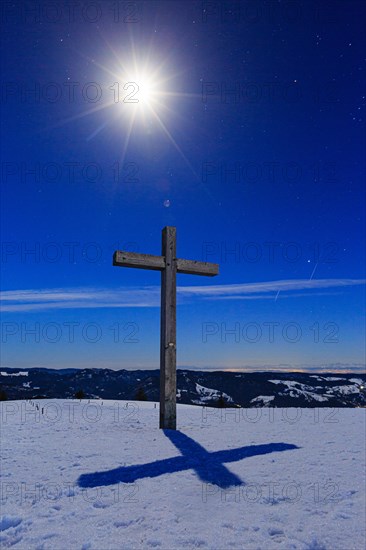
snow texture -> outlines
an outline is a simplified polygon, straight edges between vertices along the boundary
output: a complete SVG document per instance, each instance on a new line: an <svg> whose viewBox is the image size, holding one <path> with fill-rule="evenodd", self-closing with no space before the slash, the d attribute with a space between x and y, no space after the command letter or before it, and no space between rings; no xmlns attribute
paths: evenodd
<svg viewBox="0 0 366 550"><path fill-rule="evenodd" d="M227 394L214 389L205 387L197 383L195 383L196 389L200 399L194 402L198 404L203 404L206 402L210 402L217 401L221 397L227 402L233 402L233 399Z"/></svg>
<svg viewBox="0 0 366 550"><path fill-rule="evenodd" d="M178 431L158 430L159 407L150 402L41 400L37 402L8 401L1 404L1 494L0 547L43 550L159 549L330 550L363 550L365 545L365 409L281 409L277 408L225 409L178 405Z"/></svg>
<svg viewBox="0 0 366 550"><path fill-rule="evenodd" d="M1 371L0 374L0 376L9 376L11 377L16 376L14 377L23 376L28 376L28 371L22 371L15 373L9 373Z"/></svg>
<svg viewBox="0 0 366 550"><path fill-rule="evenodd" d="M261 405L270 403L270 402L274 400L274 396L259 396L257 397L252 399L251 402L252 403L260 403Z"/></svg>

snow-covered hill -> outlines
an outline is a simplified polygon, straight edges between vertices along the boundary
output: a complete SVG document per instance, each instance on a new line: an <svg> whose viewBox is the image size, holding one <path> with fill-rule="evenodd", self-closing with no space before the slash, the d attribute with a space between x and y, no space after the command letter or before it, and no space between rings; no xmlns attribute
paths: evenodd
<svg viewBox="0 0 366 550"><path fill-rule="evenodd" d="M361 550L365 545L365 409L216 409L178 404L178 431L158 430L158 406L151 402L84 401L41 400L37 402L8 401L1 404L1 498L0 543L2 548L51 550L72 549L85 550L146 548L165 549L222 549Z"/></svg>
<svg viewBox="0 0 366 550"><path fill-rule="evenodd" d="M357 375L349 373L336 376L332 373L313 374L300 372L257 372L197 371L177 369L177 401L184 404L218 405L219 399L230 406L255 407L269 406L274 407L349 407L366 406L366 375L359 373ZM0 392L3 391L9 399L60 398L73 398L81 388L86 398L119 399L135 399L138 391L143 391L149 401L159 401L159 370L120 370L116 371L108 369L71 369L57 370L38 368L34 368L23 371L18 369L5 369L0 371Z"/></svg>

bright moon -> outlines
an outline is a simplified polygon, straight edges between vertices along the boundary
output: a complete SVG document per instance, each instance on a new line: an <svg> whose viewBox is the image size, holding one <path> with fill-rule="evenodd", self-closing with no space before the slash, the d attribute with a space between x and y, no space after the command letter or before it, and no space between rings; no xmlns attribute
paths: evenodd
<svg viewBox="0 0 366 550"><path fill-rule="evenodd" d="M156 117L163 114L167 107L166 103L167 97L166 81L170 79L162 76L162 65L154 64L145 60L139 60L135 57L134 61L128 65L124 65L120 60L121 67L114 73L117 78L117 82L113 85L114 89L117 94L115 97L120 105L120 112L122 116L130 116L143 115L144 119Z"/></svg>
<svg viewBox="0 0 366 550"><path fill-rule="evenodd" d="M101 108L114 108L113 120L121 119L123 130L121 149L121 160L125 157L134 128L144 128L150 132L154 126L160 130L171 143L189 167L196 177L198 177L185 155L168 128L166 121L170 121L178 115L171 107L170 103L173 98L186 97L192 94L179 93L170 90L169 83L179 75L179 73L174 74L169 71L168 59L153 60L149 51L145 56L139 55L133 46L128 54L120 55L111 48L114 60L110 65L103 65L92 59L93 63L100 67L110 78L109 82L105 80L104 87L106 96L110 98L102 107L94 106L76 117L86 116L93 113ZM107 125L102 123L87 139L94 137ZM129 60L126 64L124 59Z"/></svg>
<svg viewBox="0 0 366 550"><path fill-rule="evenodd" d="M134 103L139 106L140 109L152 108L154 101L154 93L156 93L156 82L154 82L153 78L145 74L136 74L126 78L127 82L124 83L123 88L126 92L124 100L125 103Z"/></svg>

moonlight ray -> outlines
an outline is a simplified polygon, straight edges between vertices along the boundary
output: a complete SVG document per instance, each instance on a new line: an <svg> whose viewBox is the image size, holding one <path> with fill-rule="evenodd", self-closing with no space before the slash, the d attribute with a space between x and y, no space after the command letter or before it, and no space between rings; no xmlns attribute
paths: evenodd
<svg viewBox="0 0 366 550"><path fill-rule="evenodd" d="M65 118L51 127L59 127L95 114L103 110L110 114L110 118L97 126L87 137L87 141L91 140L114 123L123 121L125 130L123 138L120 162L124 162L134 130L156 126L169 141L197 180L201 179L177 142L168 126L168 122L179 116L179 112L170 106L169 101L190 98L201 99L200 94L172 91L168 85L183 71L169 72L167 57L159 62L152 60L152 50L151 45L143 56L139 53L134 45L133 38L130 36L130 47L128 53L119 54L116 50L108 41L103 40L111 54L112 61L111 65L101 63L84 54L77 52L110 78L108 83L104 78L104 83L100 86L102 102L72 116ZM212 198L211 194L204 185L207 194ZM130 60L127 64L126 59Z"/></svg>

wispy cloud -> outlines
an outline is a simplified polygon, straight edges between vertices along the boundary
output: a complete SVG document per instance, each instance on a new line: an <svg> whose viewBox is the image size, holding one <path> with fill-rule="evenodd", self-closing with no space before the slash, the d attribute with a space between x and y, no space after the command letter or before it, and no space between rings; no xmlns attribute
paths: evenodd
<svg viewBox="0 0 366 550"><path fill-rule="evenodd" d="M261 282L237 284L209 286L201 286L179 287L180 293L188 295L226 296L244 295L251 294L284 291L308 290L354 286L357 285L365 285L366 279L296 279L297 280L284 280L265 282Z"/></svg>
<svg viewBox="0 0 366 550"><path fill-rule="evenodd" d="M5 312L26 312L56 309L79 309L102 308L153 307L158 307L160 304L160 287L131 287L127 288L110 289L96 288L72 288L15 290L0 292L1 310Z"/></svg>
<svg viewBox="0 0 366 550"><path fill-rule="evenodd" d="M113 289L84 287L78 288L37 289L19 290L8 290L0 293L1 309L5 312L27 312L57 309L121 308L160 307L160 286L146 286L144 287L126 287ZM244 299L253 300L274 299L279 291L288 293L280 296L284 298L292 298L313 295L335 294L330 289L358 286L366 283L365 279L300 279L250 283L208 286L177 286L178 297L183 301L188 302L198 298L213 300L225 300Z"/></svg>
<svg viewBox="0 0 366 550"><path fill-rule="evenodd" d="M207 300L272 300L276 301L281 300L287 298L293 298L313 296L329 296L340 295L342 292L323 291L325 292L317 291L315 292L304 292L281 294L278 299L278 294L275 295L271 293L264 294L232 295L205 296L203 298Z"/></svg>

